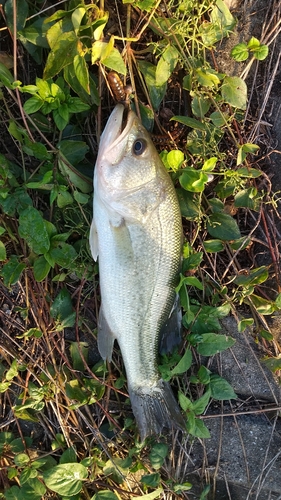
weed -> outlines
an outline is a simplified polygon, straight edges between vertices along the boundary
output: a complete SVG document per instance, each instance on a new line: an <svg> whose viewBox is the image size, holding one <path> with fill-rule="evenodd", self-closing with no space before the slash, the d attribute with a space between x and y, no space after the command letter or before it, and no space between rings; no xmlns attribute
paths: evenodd
<svg viewBox="0 0 281 500"><path fill-rule="evenodd" d="M259 180L265 178L257 165L258 145L248 141L243 122L247 101L247 85L242 78L221 73L210 62L214 44L232 34L236 21L222 0L170 2L165 12L152 0L127 5L127 33L115 29L119 21L111 9L107 12L92 3L70 0L62 10L60 4L33 2L7 0L4 7L7 29L13 34L14 48L22 51L24 61L32 61L42 77L27 73L14 61L14 72L0 61L2 132L7 140L0 155L0 251L3 304L9 304L1 313L4 324L1 333L0 393L6 403L2 415L0 442L0 461L4 487L0 498L34 500L48 498L107 500L137 497L152 499L165 495L184 499L192 486L188 481L164 476L163 467L169 455L168 440L139 442L135 435L134 421L130 418L125 377L119 359L110 369L92 356L98 302L98 268L89 256L88 235L91 218L93 165L102 124L101 117L114 102L105 85L107 70L114 70L133 84L131 103L149 130L165 136L161 157L176 186L184 222L185 239L181 274L177 289L183 310L183 325L186 331L184 351L161 357L159 368L164 380L172 380L187 421L187 431L192 437L209 438L209 431L201 418L211 401L234 399L236 395L227 381L196 362L199 356L211 356L232 346L235 340L220 333L220 320L232 311L238 316L240 332L253 323L262 339L273 339L264 317L281 309L280 294L270 299L263 288L272 272L268 266L244 268L254 229L243 223L247 213L260 214L271 200L266 190L259 189ZM237 61L245 61L251 54L257 61L267 57L268 46L253 38L234 47L230 55ZM168 124L168 135L159 123L159 111L170 106L172 123L186 126L177 141ZM280 369L280 356L265 361L273 371ZM243 317L238 306L250 307L253 318ZM188 387L182 375L187 371L190 377ZM209 490L207 485L200 498L206 498ZM188 101L183 110L181 100Z"/></svg>

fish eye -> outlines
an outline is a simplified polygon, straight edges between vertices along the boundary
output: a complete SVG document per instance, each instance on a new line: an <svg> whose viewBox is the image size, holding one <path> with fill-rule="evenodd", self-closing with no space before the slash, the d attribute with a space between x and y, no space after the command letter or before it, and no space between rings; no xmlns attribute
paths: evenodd
<svg viewBox="0 0 281 500"><path fill-rule="evenodd" d="M138 139L134 142L132 150L134 155L138 156L142 155L145 151L147 147L147 142L143 139Z"/></svg>

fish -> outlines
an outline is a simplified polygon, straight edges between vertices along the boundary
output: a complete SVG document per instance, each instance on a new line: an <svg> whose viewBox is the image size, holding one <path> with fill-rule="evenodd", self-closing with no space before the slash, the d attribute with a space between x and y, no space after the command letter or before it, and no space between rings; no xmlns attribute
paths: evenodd
<svg viewBox="0 0 281 500"><path fill-rule="evenodd" d="M101 357L111 362L114 341L117 340L124 362L131 405L142 441L149 436L161 434L164 428L186 430L186 424L169 384L161 378L157 364L159 346L163 331L180 325L175 288L177 284L181 260L182 236L182 223L179 205L174 185L155 148L149 134L133 111L125 109L124 104L117 104L110 116L101 137L94 173L93 218L90 231L90 247L94 261L98 260L101 301L98 323L98 347Z"/></svg>

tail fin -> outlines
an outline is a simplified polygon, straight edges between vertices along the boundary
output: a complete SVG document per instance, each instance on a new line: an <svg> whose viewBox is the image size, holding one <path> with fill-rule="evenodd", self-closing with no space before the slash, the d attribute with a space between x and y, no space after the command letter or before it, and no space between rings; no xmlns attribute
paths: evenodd
<svg viewBox="0 0 281 500"><path fill-rule="evenodd" d="M142 441L148 436L156 434L161 434L162 428L177 428L183 431L186 431L186 424L170 387L168 383L160 379L155 385L148 387L143 386L136 389L129 389L130 398L134 415L135 416Z"/></svg>

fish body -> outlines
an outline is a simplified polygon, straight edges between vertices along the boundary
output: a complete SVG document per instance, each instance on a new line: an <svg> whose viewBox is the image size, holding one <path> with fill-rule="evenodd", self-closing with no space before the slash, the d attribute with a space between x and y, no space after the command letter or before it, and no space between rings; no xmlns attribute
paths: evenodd
<svg viewBox="0 0 281 500"><path fill-rule="evenodd" d="M171 179L160 159L148 133L133 111L129 111L125 127L123 125L124 105L118 104L113 110L102 135L94 175L94 210L90 236L90 244L93 258L99 261L101 300L98 329L98 348L103 359L111 360L114 340L117 339L123 358L127 377L130 399L142 440L148 435L161 433L163 427L185 427L184 421L169 384L161 379L157 366L157 360L161 328L168 322L176 298L175 289L180 263L182 231L181 216L177 198Z"/></svg>

